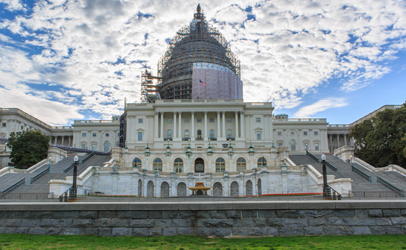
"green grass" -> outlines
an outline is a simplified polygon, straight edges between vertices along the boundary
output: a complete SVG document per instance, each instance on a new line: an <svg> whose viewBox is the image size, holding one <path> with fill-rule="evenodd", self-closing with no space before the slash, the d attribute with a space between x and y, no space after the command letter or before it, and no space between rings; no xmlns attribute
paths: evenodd
<svg viewBox="0 0 406 250"><path fill-rule="evenodd" d="M0 250L11 249L15 250L36 249L98 249L173 249L179 250L194 249L198 250L203 249L220 249L224 250L257 249L264 249L268 250L275 249L354 249L406 249L406 235L358 236L289 237L247 238L206 238L191 236L157 237L109 237L87 236L56 236L0 234Z"/></svg>

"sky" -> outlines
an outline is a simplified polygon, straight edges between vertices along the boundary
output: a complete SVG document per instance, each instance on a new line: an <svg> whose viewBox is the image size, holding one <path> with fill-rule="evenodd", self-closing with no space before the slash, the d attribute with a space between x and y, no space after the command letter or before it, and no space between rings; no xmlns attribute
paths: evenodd
<svg viewBox="0 0 406 250"><path fill-rule="evenodd" d="M199 2L208 23L218 29L228 41L231 49L241 62L241 75L244 86L244 102L272 102L275 108L274 114L287 114L292 118L326 118L331 124L348 124L384 105L401 105L406 100L406 1L384 0L360 0L320 1L298 0L253 1L248 0L226 1L211 0L203 1L158 0L154 1L127 0L0 0L0 108L19 108L51 125L71 125L73 120L88 119L108 119L123 112L125 98L130 102L140 102L140 74L146 65L156 75L157 62L167 49L168 44L178 30L190 23Z"/></svg>

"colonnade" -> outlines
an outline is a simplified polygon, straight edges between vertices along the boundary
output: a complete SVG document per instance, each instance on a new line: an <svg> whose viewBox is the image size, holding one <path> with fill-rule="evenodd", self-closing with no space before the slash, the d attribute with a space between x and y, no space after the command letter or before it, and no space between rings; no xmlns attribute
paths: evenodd
<svg viewBox="0 0 406 250"><path fill-rule="evenodd" d="M351 138L349 138L348 134L328 134L328 141L330 153L333 153L335 148L336 149L339 148L343 146L353 145Z"/></svg>

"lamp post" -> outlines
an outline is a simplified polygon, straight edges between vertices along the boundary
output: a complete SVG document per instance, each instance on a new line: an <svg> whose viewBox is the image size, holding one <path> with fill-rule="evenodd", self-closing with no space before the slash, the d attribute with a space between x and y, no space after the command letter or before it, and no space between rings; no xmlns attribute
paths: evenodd
<svg viewBox="0 0 406 250"><path fill-rule="evenodd" d="M50 167L51 161L51 157L49 157L48 171L49 174L50 172Z"/></svg>
<svg viewBox="0 0 406 250"><path fill-rule="evenodd" d="M77 168L79 159L77 155L75 155L74 160L73 178L73 183L72 187L71 198L76 198L77 196Z"/></svg>
<svg viewBox="0 0 406 250"><path fill-rule="evenodd" d="M328 198L329 196L329 192L328 188L327 179L326 167L325 163L326 157L323 152L323 156L322 154L321 158L323 166L322 171L323 169L323 198Z"/></svg>

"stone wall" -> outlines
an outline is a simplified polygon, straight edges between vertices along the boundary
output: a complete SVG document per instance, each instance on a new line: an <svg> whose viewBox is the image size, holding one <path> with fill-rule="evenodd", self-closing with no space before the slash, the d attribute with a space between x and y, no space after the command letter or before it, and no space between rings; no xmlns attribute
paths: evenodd
<svg viewBox="0 0 406 250"><path fill-rule="evenodd" d="M283 201L277 202L243 202L169 202L107 203L54 203L0 204L0 233L37 234L64 235L83 235L87 234L105 236L114 236L129 235L136 236L187 235L210 236L222 237L239 235L248 236L350 235L371 234L404 234L406 229L406 201L318 201L310 202L306 201L298 202Z"/></svg>

